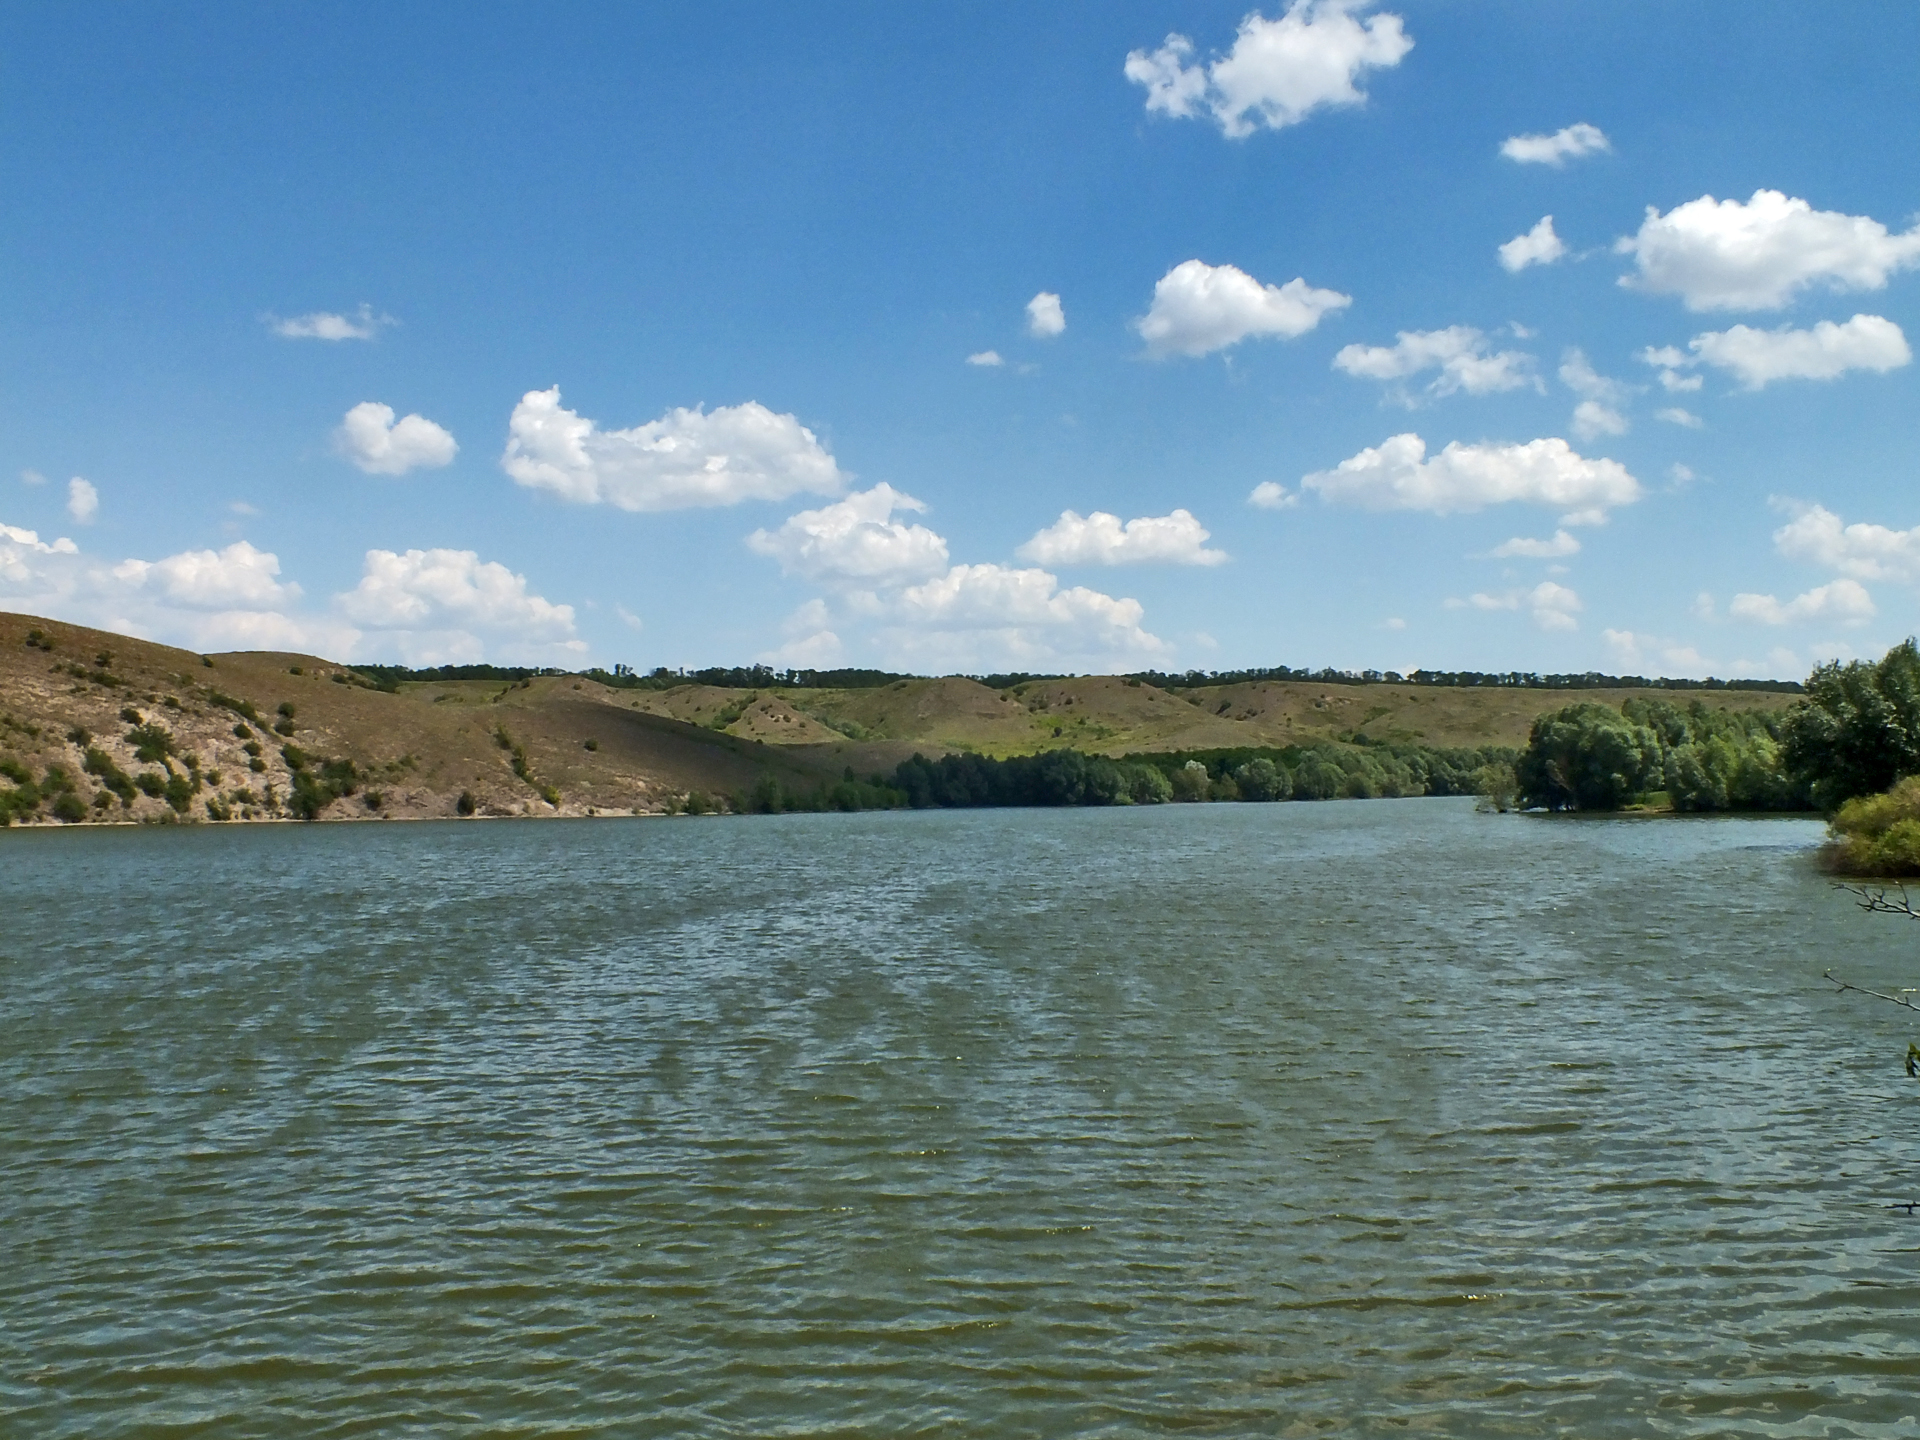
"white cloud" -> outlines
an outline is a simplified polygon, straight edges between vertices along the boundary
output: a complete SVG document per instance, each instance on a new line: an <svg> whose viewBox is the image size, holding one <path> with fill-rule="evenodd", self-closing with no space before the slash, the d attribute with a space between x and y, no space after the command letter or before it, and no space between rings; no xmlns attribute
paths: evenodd
<svg viewBox="0 0 1920 1440"><path fill-rule="evenodd" d="M1577 403L1572 418L1572 428L1577 438L1591 440L1603 435L1623 435L1630 429L1627 419L1617 411L1598 401L1587 400Z"/></svg>
<svg viewBox="0 0 1920 1440"><path fill-rule="evenodd" d="M1808 591L1784 604L1769 594L1742 593L1734 596L1727 608L1732 617L1772 625L1781 625L1815 620L1848 624L1864 623L1878 612L1869 594L1856 580L1842 578Z"/></svg>
<svg viewBox="0 0 1920 1440"><path fill-rule="evenodd" d="M1537 163L1560 167L1568 160L1611 151L1610 141L1602 131L1589 123L1581 122L1566 127L1550 135L1536 134L1512 136L1502 143L1500 154L1519 163Z"/></svg>
<svg viewBox="0 0 1920 1440"><path fill-rule="evenodd" d="M1472 608L1487 611L1513 611L1526 608L1539 629L1555 631L1578 629L1576 616L1584 608L1576 591L1552 581L1543 581L1530 589L1508 591L1498 595L1475 593L1463 601L1449 600L1450 608Z"/></svg>
<svg viewBox="0 0 1920 1440"><path fill-rule="evenodd" d="M1904 531L1869 523L1845 524L1839 516L1819 505L1801 507L1787 503L1793 518L1773 535L1777 550L1786 558L1810 562L1854 578L1872 580L1920 581L1920 525Z"/></svg>
<svg viewBox="0 0 1920 1440"><path fill-rule="evenodd" d="M514 409L502 466L518 484L551 491L576 503L607 503L631 512L732 505L748 499L777 500L799 493L839 495L848 479L816 437L791 414L778 414L755 402L711 410L676 408L657 420L632 429L601 431L594 422L562 407L558 387L526 393Z"/></svg>
<svg viewBox="0 0 1920 1440"><path fill-rule="evenodd" d="M1393 631L1403 631L1407 628L1406 621L1400 617L1390 617L1381 622L1382 628Z"/></svg>
<svg viewBox="0 0 1920 1440"><path fill-rule="evenodd" d="M1559 378L1571 390L1585 398L1611 406L1623 405L1634 392L1634 387L1602 375L1595 371L1581 349L1574 347L1566 351L1558 371Z"/></svg>
<svg viewBox="0 0 1920 1440"><path fill-rule="evenodd" d="M1707 364L1733 373L1747 390L1757 390L1774 381L1785 379L1831 380L1853 369L1884 373L1911 363L1911 352L1900 326L1882 317L1858 313L1842 324L1822 320L1808 330L1784 326L1768 331L1737 324L1722 332L1706 332L1690 339L1688 357L1671 347L1643 352L1641 359L1668 367L1661 375L1670 390L1684 387L1666 380L1678 365Z"/></svg>
<svg viewBox="0 0 1920 1440"><path fill-rule="evenodd" d="M1243 18L1232 51L1209 64L1191 65L1192 41L1173 33L1158 50L1129 52L1123 69L1128 79L1147 88L1146 109L1176 117L1192 117L1205 109L1228 137L1243 138L1263 124L1275 130L1299 122L1321 107L1364 103L1366 96L1354 83L1369 69L1395 67L1413 46L1398 15L1383 14L1357 19L1367 0L1295 0L1282 17L1269 21L1255 12Z"/></svg>
<svg viewBox="0 0 1920 1440"><path fill-rule="evenodd" d="M998 367L1004 365L1004 359L995 351L991 349L971 354L965 358L968 365L979 367Z"/></svg>
<svg viewBox="0 0 1920 1440"><path fill-rule="evenodd" d="M1042 291L1035 295L1026 306L1029 335L1038 338L1049 338L1062 334L1067 327L1060 296L1055 293Z"/></svg>
<svg viewBox="0 0 1920 1440"><path fill-rule="evenodd" d="M892 518L895 511L923 512L925 504L882 483L831 505L793 515L777 531L757 530L746 539L751 550L778 561L784 573L827 584L900 585L942 574L949 565L947 544L941 536L924 526L900 524Z"/></svg>
<svg viewBox="0 0 1920 1440"><path fill-rule="evenodd" d="M1329 290L1312 288L1299 276L1281 286L1263 284L1233 265L1210 266L1195 258L1175 266L1157 282L1150 311L1133 324L1154 357L1176 354L1200 356L1235 344L1250 336L1296 337L1315 328L1326 313L1351 305L1351 297Z"/></svg>
<svg viewBox="0 0 1920 1440"><path fill-rule="evenodd" d="M1515 537L1494 548L1489 554L1494 558L1556 559L1579 553L1582 547L1579 540L1563 528L1558 530L1550 539Z"/></svg>
<svg viewBox="0 0 1920 1440"><path fill-rule="evenodd" d="M36 470L30 468L21 470L19 477L22 483L29 486L38 486L46 484L46 476Z"/></svg>
<svg viewBox="0 0 1920 1440"><path fill-rule="evenodd" d="M79 524L91 524L97 515L99 507L99 495L96 487L84 478L76 476L69 480L67 510L71 517Z"/></svg>
<svg viewBox="0 0 1920 1440"><path fill-rule="evenodd" d="M1557 374L1566 386L1584 398L1576 407L1571 424L1578 439L1590 440L1602 435L1618 435L1626 433L1630 427L1620 408L1633 393L1632 387L1601 375L1593 369L1582 351L1578 347L1567 350Z"/></svg>
<svg viewBox="0 0 1920 1440"><path fill-rule="evenodd" d="M1385 381L1405 378L1432 369L1439 372L1427 388L1430 395L1443 396L1463 390L1472 396L1516 389L1537 382L1530 372L1533 356L1510 350L1488 353L1486 337L1476 328L1458 325L1435 331L1398 332L1395 346L1382 347L1353 344L1344 347L1333 357L1333 367L1353 376Z"/></svg>
<svg viewBox="0 0 1920 1440"><path fill-rule="evenodd" d="M1686 428L1697 429L1703 428L1704 422L1700 417L1681 407L1669 407L1656 410L1655 415L1657 419Z"/></svg>
<svg viewBox="0 0 1920 1440"><path fill-rule="evenodd" d="M1273 481L1265 481L1256 485L1249 494L1247 503L1257 507L1274 510L1292 508L1299 503L1299 495L1294 492L1289 492L1285 486Z"/></svg>
<svg viewBox="0 0 1920 1440"><path fill-rule="evenodd" d="M1037 533L1016 552L1019 557L1042 565L1160 563L1209 566L1225 562L1226 552L1204 548L1210 534L1189 511L1177 508L1164 517L1141 517L1122 523L1116 515L1097 511L1084 518L1072 510L1064 511L1055 524Z"/></svg>
<svg viewBox="0 0 1920 1440"><path fill-rule="evenodd" d="M1582 458L1561 438L1544 438L1521 444L1450 444L1429 460L1423 439L1408 432L1361 451L1332 470L1310 474L1302 480L1303 489L1317 490L1324 500L1376 510L1404 509L1443 514L1472 511L1494 504L1514 502L1547 505L1568 511L1561 524L1600 523L1609 508L1638 501L1642 493L1639 483L1618 461Z"/></svg>
<svg viewBox="0 0 1920 1440"><path fill-rule="evenodd" d="M290 339L308 338L332 341L373 339L381 328L397 323L389 316L375 314L369 305L362 304L353 316L327 312L315 312L288 319L269 316L265 318L275 334Z"/></svg>
<svg viewBox="0 0 1920 1440"><path fill-rule="evenodd" d="M1869 217L1814 211L1807 201L1762 188L1747 201L1717 201L1709 194L1674 208L1664 216L1651 206L1637 234L1617 241L1616 252L1633 256L1638 270L1619 283L1651 293L1680 295L1689 310L1780 308L1807 286L1821 282L1838 291L1882 289L1890 274L1920 262L1920 225L1897 236Z"/></svg>
<svg viewBox="0 0 1920 1440"><path fill-rule="evenodd" d="M172 603L195 608L264 610L279 607L300 597L300 586L279 581L280 564L277 556L241 540L221 551L205 550L183 552L152 563L132 558L114 567L113 575L133 587L146 589Z"/></svg>
<svg viewBox="0 0 1920 1440"><path fill-rule="evenodd" d="M1551 214L1545 216L1530 230L1497 247L1500 264L1510 273L1516 273L1533 265L1551 264L1563 258L1567 252L1566 246L1554 229Z"/></svg>
<svg viewBox="0 0 1920 1440"><path fill-rule="evenodd" d="M450 464L458 450L457 442L447 430L415 413L396 420L394 408L371 400L350 408L334 435L335 450L365 473L400 475L417 468L438 468Z"/></svg>
<svg viewBox="0 0 1920 1440"><path fill-rule="evenodd" d="M617 616L625 626L636 632L643 631L645 627L643 618L630 610L622 604L616 604L614 608Z"/></svg>
<svg viewBox="0 0 1920 1440"><path fill-rule="evenodd" d="M1083 587L1060 588L1057 578L1043 569L1018 569L997 564L955 565L946 574L900 592L887 609L894 624L883 633L883 641L895 655L960 659L993 656L1006 663L1023 664L1078 659L1101 665L1166 655L1166 643L1142 629L1143 609L1136 599L1117 598Z"/></svg>
<svg viewBox="0 0 1920 1440"><path fill-rule="evenodd" d="M574 607L553 603L529 590L527 579L496 562L482 562L475 552L447 549L392 551L374 549L366 552L362 579L355 589L334 597L339 610L354 622L380 632L375 642L398 650L409 664L469 663L487 653L536 659L587 648L576 637Z"/></svg>

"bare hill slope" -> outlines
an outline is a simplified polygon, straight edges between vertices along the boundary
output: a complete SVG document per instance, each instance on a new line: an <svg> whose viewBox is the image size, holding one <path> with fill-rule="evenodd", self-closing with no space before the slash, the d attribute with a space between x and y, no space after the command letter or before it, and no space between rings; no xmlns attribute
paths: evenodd
<svg viewBox="0 0 1920 1440"><path fill-rule="evenodd" d="M963 677L903 680L867 690L737 690L690 684L664 690L611 688L583 675L488 681L407 682L388 692L345 666L312 656L266 652L202 655L76 626L0 612L0 773L42 796L20 819L346 818L657 813L748 790L768 774L789 791L810 792L845 776L884 774L912 754L970 750L1000 757L1065 746L1100 754L1384 741L1440 746L1522 745L1536 716L1582 699L1614 703L1647 690L1539 690L1285 681L1169 689L1109 675L1035 681L1000 690ZM1778 709L1792 702L1790 694L1699 690L1669 697L1719 708Z"/></svg>

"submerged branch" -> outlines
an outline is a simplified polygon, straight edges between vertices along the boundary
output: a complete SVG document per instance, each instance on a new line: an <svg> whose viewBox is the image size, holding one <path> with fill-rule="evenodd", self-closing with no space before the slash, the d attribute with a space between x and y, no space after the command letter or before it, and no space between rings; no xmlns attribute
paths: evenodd
<svg viewBox="0 0 1920 1440"><path fill-rule="evenodd" d="M1844 891L1854 896L1859 907L1871 913L1899 914L1920 920L1920 910L1916 910L1904 884L1897 884L1899 895L1898 902L1891 898L1885 887L1872 887L1836 882L1834 888Z"/></svg>

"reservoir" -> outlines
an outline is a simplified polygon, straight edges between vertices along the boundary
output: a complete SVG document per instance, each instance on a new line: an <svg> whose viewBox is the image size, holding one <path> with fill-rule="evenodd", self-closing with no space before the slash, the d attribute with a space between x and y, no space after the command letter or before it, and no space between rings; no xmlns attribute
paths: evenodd
<svg viewBox="0 0 1920 1440"><path fill-rule="evenodd" d="M1880 990L1920 983L1920 923L1862 913L1812 866L1817 820L1492 817L1459 800L680 819L0 831L0 1434L25 1437L665 1436L1920 1435L1920 1224L1915 1082L1901 1068L1920 1016L1822 983L1825 968Z"/></svg>

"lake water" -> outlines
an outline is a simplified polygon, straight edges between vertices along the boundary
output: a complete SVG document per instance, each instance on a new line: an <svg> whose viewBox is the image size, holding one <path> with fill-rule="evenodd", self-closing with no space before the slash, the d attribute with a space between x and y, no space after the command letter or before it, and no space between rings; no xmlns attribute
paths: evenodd
<svg viewBox="0 0 1920 1440"><path fill-rule="evenodd" d="M1859 913L1810 867L1811 820L1564 820L1476 815L1467 801L1379 801L1111 810L0 834L0 1432L10 1437L1417 1435L1920 1435L1920 1220L1888 1205L1920 1197L1905 1047L1920 1018L1822 985L1826 966L1879 986L1920 982L1920 925Z"/></svg>

